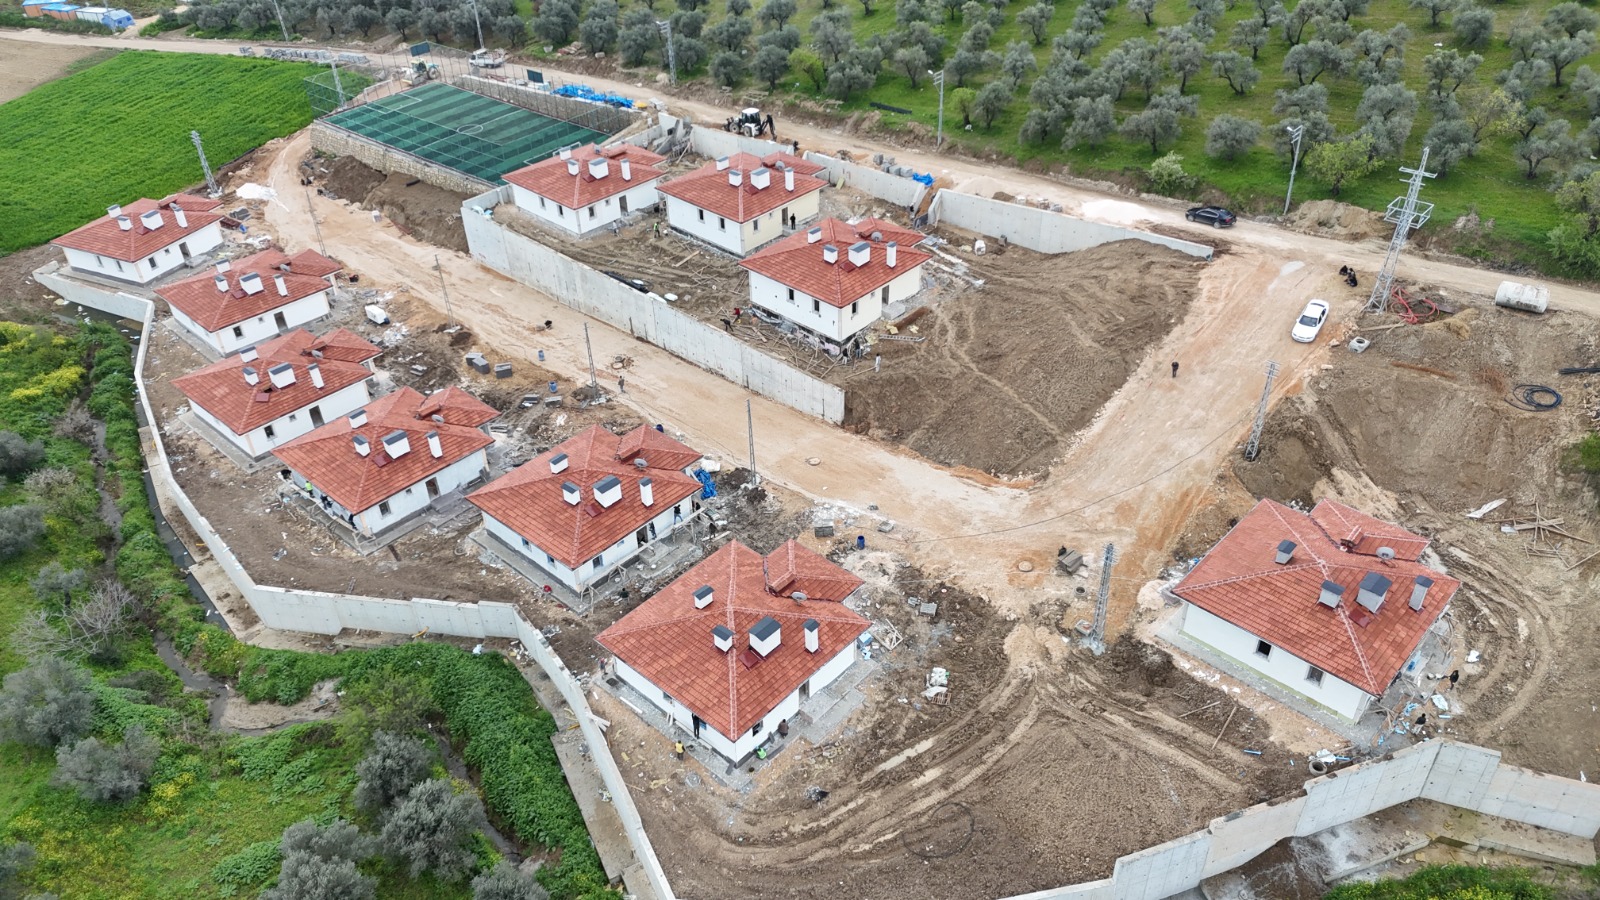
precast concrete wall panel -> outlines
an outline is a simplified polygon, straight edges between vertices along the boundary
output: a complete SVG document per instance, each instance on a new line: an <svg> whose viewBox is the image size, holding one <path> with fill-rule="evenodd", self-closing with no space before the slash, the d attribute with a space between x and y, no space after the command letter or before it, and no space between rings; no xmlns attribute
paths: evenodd
<svg viewBox="0 0 1600 900"><path fill-rule="evenodd" d="M1071 216L1030 207L941 189L934 210L937 223L957 226L980 234L1004 238L1008 241L1039 252L1053 254L1077 251L1120 240L1132 239L1170 248L1194 257L1211 260L1214 248L1201 244L1128 228L1093 222Z"/></svg>
<svg viewBox="0 0 1600 900"><path fill-rule="evenodd" d="M894 175L875 168L860 165L812 151L808 151L803 155L807 161L823 166L827 171L827 179L832 185L840 187L851 187L894 204L903 209L914 209L919 205L929 188L911 178Z"/></svg>
<svg viewBox="0 0 1600 900"><path fill-rule="evenodd" d="M327 635L339 634L343 627L333 606L327 599L296 591L290 591L252 584L246 594L265 626L282 630L299 631Z"/></svg>
<svg viewBox="0 0 1600 900"><path fill-rule="evenodd" d="M1465 808L1478 809L1488 795L1489 787L1499 765L1501 756L1499 752L1469 745L1445 744L1438 751L1438 757L1423 788L1423 798Z"/></svg>
<svg viewBox="0 0 1600 900"><path fill-rule="evenodd" d="M1112 879L1106 879L1064 886L1012 897L1006 900L1119 900L1123 896L1119 893L1117 883Z"/></svg>
<svg viewBox="0 0 1600 900"><path fill-rule="evenodd" d="M743 152L763 157L779 152L792 152L793 145L760 138L749 138L742 135L724 131L715 126L697 125L691 128L690 137L691 148L699 155L714 159Z"/></svg>
<svg viewBox="0 0 1600 900"><path fill-rule="evenodd" d="M1486 799L1476 807L1482 813L1580 836L1590 836L1600 829L1600 785L1578 782L1511 766L1500 766L1489 785Z"/></svg>
<svg viewBox="0 0 1600 900"><path fill-rule="evenodd" d="M50 270L57 267L56 263L37 270L33 273L39 283L71 302L123 318L142 321L146 310L151 301L124 292L96 286L56 274Z"/></svg>
<svg viewBox="0 0 1600 900"><path fill-rule="evenodd" d="M481 601L477 604L486 636L505 638L520 638L519 617L515 606L511 604L491 601Z"/></svg>
<svg viewBox="0 0 1600 900"><path fill-rule="evenodd" d="M411 600L418 624L434 632L479 638L485 637L482 620L475 605L420 598Z"/></svg>
<svg viewBox="0 0 1600 900"><path fill-rule="evenodd" d="M1208 827L1212 837L1209 856L1201 878L1208 878L1244 864L1269 848L1277 841L1294 834L1305 810L1306 798L1302 796L1281 802L1262 804L1213 820Z"/></svg>
<svg viewBox="0 0 1600 900"><path fill-rule="evenodd" d="M1418 798L1437 753L1438 745L1430 742L1400 751L1387 760L1356 765L1332 775L1321 777L1307 783L1305 812L1295 832L1295 836L1306 836L1336 825L1345 823L1385 808Z"/></svg>
<svg viewBox="0 0 1600 900"><path fill-rule="evenodd" d="M394 633L411 634L421 630L416 613L408 602L367 597L341 596L336 601L339 622L346 628Z"/></svg>
<svg viewBox="0 0 1600 900"><path fill-rule="evenodd" d="M1189 889L1199 883L1204 873L1211 846L1211 834L1201 831L1119 858L1116 862L1112 879L1117 887L1117 896L1123 900L1161 900Z"/></svg>

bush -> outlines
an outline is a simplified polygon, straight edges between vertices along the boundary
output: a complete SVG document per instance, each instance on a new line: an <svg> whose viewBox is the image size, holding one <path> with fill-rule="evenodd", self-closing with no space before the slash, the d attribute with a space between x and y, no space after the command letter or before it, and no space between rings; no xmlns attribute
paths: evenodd
<svg viewBox="0 0 1600 900"><path fill-rule="evenodd" d="M1324 900L1553 900L1555 894L1551 888L1535 881L1530 870L1521 868L1495 868L1458 865L1426 866L1406 879L1344 884L1335 888L1325 896Z"/></svg>
<svg viewBox="0 0 1600 900"><path fill-rule="evenodd" d="M12 479L25 474L43 461L45 454L44 444L39 441L30 441L13 431L0 431L0 477Z"/></svg>
<svg viewBox="0 0 1600 900"><path fill-rule="evenodd" d="M95 700L88 671L58 658L50 656L5 677L0 697L0 739L49 748L77 740L91 731L95 712Z"/></svg>
<svg viewBox="0 0 1600 900"><path fill-rule="evenodd" d="M1151 163L1146 173L1153 191L1168 196L1180 195L1192 191L1198 180L1184 170L1182 164L1183 156L1174 152L1170 152Z"/></svg>
<svg viewBox="0 0 1600 900"><path fill-rule="evenodd" d="M0 900L9 900L20 895L19 891L18 876L32 867L35 859L35 853L31 845L24 843L16 843L0 847Z"/></svg>
<svg viewBox="0 0 1600 900"><path fill-rule="evenodd" d="M470 841L487 824L483 808L476 794L458 793L448 779L432 779L417 785L387 820L382 831L382 842L386 851L408 862L409 875L414 879L427 870L446 883L461 880L477 867L477 858Z"/></svg>
<svg viewBox="0 0 1600 900"><path fill-rule="evenodd" d="M432 755L426 745L416 738L380 730L374 736L374 747L357 765L356 774L359 779L352 799L356 807L373 815L382 815L426 777L432 766Z"/></svg>
<svg viewBox="0 0 1600 900"><path fill-rule="evenodd" d="M1258 142L1262 133L1262 126L1256 121L1229 114L1222 114L1215 118L1207 130L1206 153L1210 156L1226 160L1232 160L1249 153Z"/></svg>
<svg viewBox="0 0 1600 900"><path fill-rule="evenodd" d="M548 900L549 895L533 876L522 873L508 862L501 860L492 870L480 875L472 881L473 900Z"/></svg>
<svg viewBox="0 0 1600 900"><path fill-rule="evenodd" d="M289 826L282 835L280 846L282 856L309 855L326 860L344 859L353 862L359 862L375 855L379 851L374 837L362 834L355 825L339 818L322 828L309 818Z"/></svg>
<svg viewBox="0 0 1600 900"><path fill-rule="evenodd" d="M66 570L59 562L51 561L41 568L28 583L36 599L42 603L53 604L63 603L74 593L84 588L87 584L87 575L82 569Z"/></svg>
<svg viewBox="0 0 1600 900"><path fill-rule="evenodd" d="M283 858L277 885L261 894L259 900L302 900L314 897L318 900L371 900L375 897L376 883L373 878L361 874L354 863L345 859L326 860L312 855L299 854Z"/></svg>
<svg viewBox="0 0 1600 900"><path fill-rule="evenodd" d="M0 508L0 562L30 551L45 532L44 514L41 508L31 503Z"/></svg>
<svg viewBox="0 0 1600 900"><path fill-rule="evenodd" d="M267 883L279 869L281 858L278 841L263 841L250 844L238 852L219 861L211 872L211 878L223 891L225 896L234 893L258 889Z"/></svg>
<svg viewBox="0 0 1600 900"><path fill-rule="evenodd" d="M146 785L160 751L159 743L147 734L142 726L135 724L126 729L122 743L112 746L103 744L95 737L86 738L70 748L63 746L57 750L58 767L52 779L54 785L74 788L82 799L93 802L120 802L138 795Z"/></svg>

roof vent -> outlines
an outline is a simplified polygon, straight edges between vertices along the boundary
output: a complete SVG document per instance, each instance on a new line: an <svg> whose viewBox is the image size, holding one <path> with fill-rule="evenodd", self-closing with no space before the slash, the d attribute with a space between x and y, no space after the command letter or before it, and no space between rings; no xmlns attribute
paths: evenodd
<svg viewBox="0 0 1600 900"><path fill-rule="evenodd" d="M1319 603L1330 608L1338 608L1342 600L1342 596L1345 590L1343 586L1331 581L1323 580L1320 592Z"/></svg>
<svg viewBox="0 0 1600 900"><path fill-rule="evenodd" d="M131 231L132 227L132 220L126 216L117 216L115 220L120 230L125 231Z"/></svg>
<svg viewBox="0 0 1600 900"><path fill-rule="evenodd" d="M588 167L589 175L595 179L602 179L609 174L609 164L607 160L603 158L593 158L588 161Z"/></svg>
<svg viewBox="0 0 1600 900"><path fill-rule="evenodd" d="M361 457L367 457L370 453L370 445L368 441L364 436L358 435L354 435L352 438L354 448Z"/></svg>
<svg viewBox="0 0 1600 900"><path fill-rule="evenodd" d="M864 241L858 241L849 248L848 253L848 257L851 264L858 267L865 266L870 260L870 245Z"/></svg>
<svg viewBox="0 0 1600 900"><path fill-rule="evenodd" d="M836 264L838 257L838 248L832 244L828 244L823 246L823 258L826 264Z"/></svg>
<svg viewBox="0 0 1600 900"><path fill-rule="evenodd" d="M1291 561L1294 552L1297 546L1295 542L1285 539L1278 543L1275 558L1275 563L1281 565L1286 564Z"/></svg>
<svg viewBox="0 0 1600 900"><path fill-rule="evenodd" d="M178 227L186 229L188 225L185 213L177 203L172 203L169 207L173 213L175 221Z"/></svg>
<svg viewBox="0 0 1600 900"><path fill-rule="evenodd" d="M803 624L804 645L807 652L812 653L818 652L820 647L819 632L819 623L814 619L809 619Z"/></svg>
<svg viewBox="0 0 1600 900"><path fill-rule="evenodd" d="M795 173L793 168L785 166L784 171L785 190L791 192L795 191Z"/></svg>
<svg viewBox="0 0 1600 900"><path fill-rule="evenodd" d="M219 274L215 276L214 282L218 291L224 293L229 292L229 285L225 275Z"/></svg>
<svg viewBox="0 0 1600 900"><path fill-rule="evenodd" d="M114 219L120 218L122 215L122 207L118 204L113 204L107 207L107 212L108 216Z"/></svg>
<svg viewBox="0 0 1600 900"><path fill-rule="evenodd" d="M822 237L822 228L819 226L814 226L807 231L807 242L811 244L819 242Z"/></svg>
<svg viewBox="0 0 1600 900"><path fill-rule="evenodd" d="M781 644L781 629L777 620L770 616L765 616L750 629L750 648L765 659Z"/></svg>
<svg viewBox="0 0 1600 900"><path fill-rule="evenodd" d="M550 458L549 463L550 470L552 474L558 474L566 470L569 465L569 456L563 452Z"/></svg>
<svg viewBox="0 0 1600 900"><path fill-rule="evenodd" d="M897 264L897 255L898 245L896 241L891 241L886 244L885 251L885 257L886 265L890 268L895 268Z"/></svg>
<svg viewBox="0 0 1600 900"><path fill-rule="evenodd" d="M696 609L703 609L709 606L713 602L714 596L714 589L709 585L703 585L693 591L694 603Z"/></svg>
<svg viewBox="0 0 1600 900"><path fill-rule="evenodd" d="M216 270L219 274L231 271L231 260L221 260L216 265Z"/></svg>
<svg viewBox="0 0 1600 900"><path fill-rule="evenodd" d="M1373 613L1378 612L1392 583L1390 579L1376 572L1369 572L1364 576L1359 584L1357 600L1360 605Z"/></svg>
<svg viewBox="0 0 1600 900"><path fill-rule="evenodd" d="M352 429L361 427L365 425L367 421L366 409L362 408L351 412L348 416L349 425Z"/></svg>
<svg viewBox="0 0 1600 900"><path fill-rule="evenodd" d="M1377 549L1376 554L1378 558L1387 561L1391 561L1395 558L1396 554L1393 548L1386 546L1382 546Z"/></svg>
<svg viewBox="0 0 1600 900"><path fill-rule="evenodd" d="M407 433L403 430L395 430L382 438L384 449L391 458L398 459L409 452L409 439Z"/></svg>
<svg viewBox="0 0 1600 900"><path fill-rule="evenodd" d="M153 231L163 226L164 220L159 210L150 210L140 215L140 224L147 230Z"/></svg>
<svg viewBox="0 0 1600 900"><path fill-rule="evenodd" d="M712 630L712 634L715 647L720 651L725 652L731 651L734 635L733 631L723 625L717 625Z"/></svg>
<svg viewBox="0 0 1600 900"><path fill-rule="evenodd" d="M571 482L563 482L562 487L563 498L566 503L572 506L577 506L581 501L581 489L575 484Z"/></svg>
<svg viewBox="0 0 1600 900"><path fill-rule="evenodd" d="M249 362L258 358L258 349L253 345L240 350L238 355L240 360L244 362Z"/></svg>
<svg viewBox="0 0 1600 900"><path fill-rule="evenodd" d="M750 185L757 190L763 190L770 186L770 177L771 173L769 169L763 167L751 170L750 177Z"/></svg>
<svg viewBox="0 0 1600 900"><path fill-rule="evenodd" d="M559 158L563 160L569 160L572 156L572 151L570 147L564 147L559 150L558 153Z"/></svg>
<svg viewBox="0 0 1600 900"><path fill-rule="evenodd" d="M250 385L256 385L259 381L259 375L257 369L253 367L247 366L242 369L242 372L245 382Z"/></svg>
<svg viewBox="0 0 1600 900"><path fill-rule="evenodd" d="M239 286L248 295L252 295L260 293L265 289L260 275L252 272L239 277Z"/></svg>
<svg viewBox="0 0 1600 900"><path fill-rule="evenodd" d="M716 171L723 171L728 169L730 165L730 158L727 156L721 156L715 162L715 167Z"/></svg>
<svg viewBox="0 0 1600 900"><path fill-rule="evenodd" d="M728 172L728 183L732 186L738 187L742 185L743 181L743 174L742 170L736 169L730 169Z"/></svg>
<svg viewBox="0 0 1600 900"><path fill-rule="evenodd" d="M647 507L653 506L653 482L650 477L640 478L639 485L641 503Z"/></svg>
<svg viewBox="0 0 1600 900"><path fill-rule="evenodd" d="M1424 600L1428 591L1434 583L1429 576L1418 576L1414 582L1409 603L1410 608L1415 611L1420 611L1423 607Z"/></svg>
<svg viewBox="0 0 1600 900"><path fill-rule="evenodd" d="M294 384L296 380L292 365L288 363L281 363L267 370L272 384L275 388L285 388Z"/></svg>
<svg viewBox="0 0 1600 900"><path fill-rule="evenodd" d="M565 159L567 168L569 174L575 176L579 174L580 170L580 164L578 160L570 158Z"/></svg>
<svg viewBox="0 0 1600 900"><path fill-rule="evenodd" d="M621 481L614 475L607 475L594 484L593 489L596 501L604 508L609 508L622 498Z"/></svg>
<svg viewBox="0 0 1600 900"><path fill-rule="evenodd" d="M431 457L435 459L439 459L443 456L442 447L439 435L436 431L430 431L425 436Z"/></svg>
<svg viewBox="0 0 1600 900"><path fill-rule="evenodd" d="M280 274L275 274L273 278L277 293L281 296L288 296L289 292L284 277Z"/></svg>
<svg viewBox="0 0 1600 900"><path fill-rule="evenodd" d="M315 389L320 390L324 388L325 382L320 369L320 365L316 363L307 364L306 370Z"/></svg>
<svg viewBox="0 0 1600 900"><path fill-rule="evenodd" d="M619 167L621 178L625 181L631 181L631 170L630 161L625 158L619 159Z"/></svg>

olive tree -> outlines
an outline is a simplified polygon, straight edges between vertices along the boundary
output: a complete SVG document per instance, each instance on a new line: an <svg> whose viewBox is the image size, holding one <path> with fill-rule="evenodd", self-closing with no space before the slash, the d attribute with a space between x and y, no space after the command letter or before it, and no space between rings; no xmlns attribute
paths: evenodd
<svg viewBox="0 0 1600 900"><path fill-rule="evenodd" d="M378 731L373 734L373 747L356 766L357 783L352 800L357 808L374 815L381 815L426 777L432 766L433 756L428 747L418 738L386 731Z"/></svg>
<svg viewBox="0 0 1600 900"><path fill-rule="evenodd" d="M286 829L281 840L282 861L277 886L261 894L261 900L297 900L314 897L324 900L374 900L377 880L360 873L356 863L377 853L377 845L371 837L363 835L350 823L340 819L320 829L312 820L302 820Z"/></svg>
<svg viewBox="0 0 1600 900"><path fill-rule="evenodd" d="M45 448L41 441L29 441L13 431L0 431L0 478L15 478L25 474L44 460Z"/></svg>
<svg viewBox="0 0 1600 900"><path fill-rule="evenodd" d="M382 831L382 844L390 854L407 862L411 878L430 870L440 881L455 882L471 872L477 864L468 840L486 824L482 803L474 794L457 794L448 779L433 779L417 785L387 820Z"/></svg>
<svg viewBox="0 0 1600 900"><path fill-rule="evenodd" d="M1236 95L1245 96L1259 81L1261 76L1259 71L1248 57L1234 51L1221 51L1211 57L1213 74L1225 80Z"/></svg>
<svg viewBox="0 0 1600 900"><path fill-rule="evenodd" d="M1488 45L1493 34L1495 18L1493 11L1485 7L1469 3L1458 8L1453 18L1452 27L1461 46L1470 49L1481 48Z"/></svg>
<svg viewBox="0 0 1600 900"><path fill-rule="evenodd" d="M1263 129L1259 122L1230 114L1222 114L1215 117L1208 128L1205 152L1210 156L1230 161L1248 153L1260 139Z"/></svg>
<svg viewBox="0 0 1600 900"><path fill-rule="evenodd" d="M121 802L138 795L146 785L160 751L159 742L146 733L142 725L132 724L124 732L123 742L110 746L93 737L86 738L69 747L64 744L57 749L57 768L52 778L53 785L73 788L82 799L92 802Z"/></svg>
<svg viewBox="0 0 1600 900"><path fill-rule="evenodd" d="M80 739L92 730L95 700L88 671L61 659L47 656L5 677L0 695L0 740L51 748Z"/></svg>
<svg viewBox="0 0 1600 900"><path fill-rule="evenodd" d="M1121 127L1122 133L1127 139L1149 144L1153 154L1160 154L1160 144L1174 142L1182 133L1181 117L1195 115L1198 110L1198 97L1185 97L1170 89L1152 95L1144 111L1126 117Z"/></svg>
<svg viewBox="0 0 1600 900"><path fill-rule="evenodd" d="M501 860L489 871L479 875L471 883L473 900L548 900L548 894L532 874L521 873L507 861Z"/></svg>

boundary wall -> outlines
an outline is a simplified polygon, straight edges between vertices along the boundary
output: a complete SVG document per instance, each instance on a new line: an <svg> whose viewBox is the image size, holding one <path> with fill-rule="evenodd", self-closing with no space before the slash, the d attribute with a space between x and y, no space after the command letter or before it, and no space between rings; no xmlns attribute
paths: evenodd
<svg viewBox="0 0 1600 900"><path fill-rule="evenodd" d="M772 141L764 138L750 138L740 134L724 131L718 123L699 124L679 119L678 127L689 126L690 147L698 155L711 159L742 152L764 157L777 152L793 152L793 143ZM671 117L663 116L663 123Z"/></svg>
<svg viewBox="0 0 1600 900"><path fill-rule="evenodd" d="M1208 261L1212 260L1214 248L1205 245L1139 230L1088 221L1076 217L997 200L941 189L936 195L930 210L931 221L958 227L984 235L1003 237L1009 242L1043 253L1056 254L1081 250L1119 240L1134 239L1169 248Z"/></svg>
<svg viewBox="0 0 1600 900"><path fill-rule="evenodd" d="M467 199L463 206L463 222L472 256L479 262L586 315L605 322L740 385L747 390L835 424L844 420L845 392L727 334L638 291L550 247L515 232L478 212L511 200L508 186Z"/></svg>
<svg viewBox="0 0 1600 900"><path fill-rule="evenodd" d="M316 120L309 127L313 149L336 156L352 156L374 169L386 173L396 172L418 178L428 183L445 189L462 193L474 194L493 188L490 183L386 145L321 120Z"/></svg>
<svg viewBox="0 0 1600 900"><path fill-rule="evenodd" d="M572 98L559 96L532 88L470 74L449 79L449 84L547 117L614 135L631 126L640 116L640 112Z"/></svg>
<svg viewBox="0 0 1600 900"><path fill-rule="evenodd" d="M853 163L813 151L806 151L803 157L808 161L822 166L826 169L829 183L838 187L851 186L905 209L916 210L928 192L928 187L912 179L891 174L878 169Z"/></svg>
<svg viewBox="0 0 1600 900"><path fill-rule="evenodd" d="M57 262L53 262L33 272L34 278L41 284L69 301L123 318L143 322L152 301L121 291L114 292L88 285L76 279L56 274L66 267Z"/></svg>

